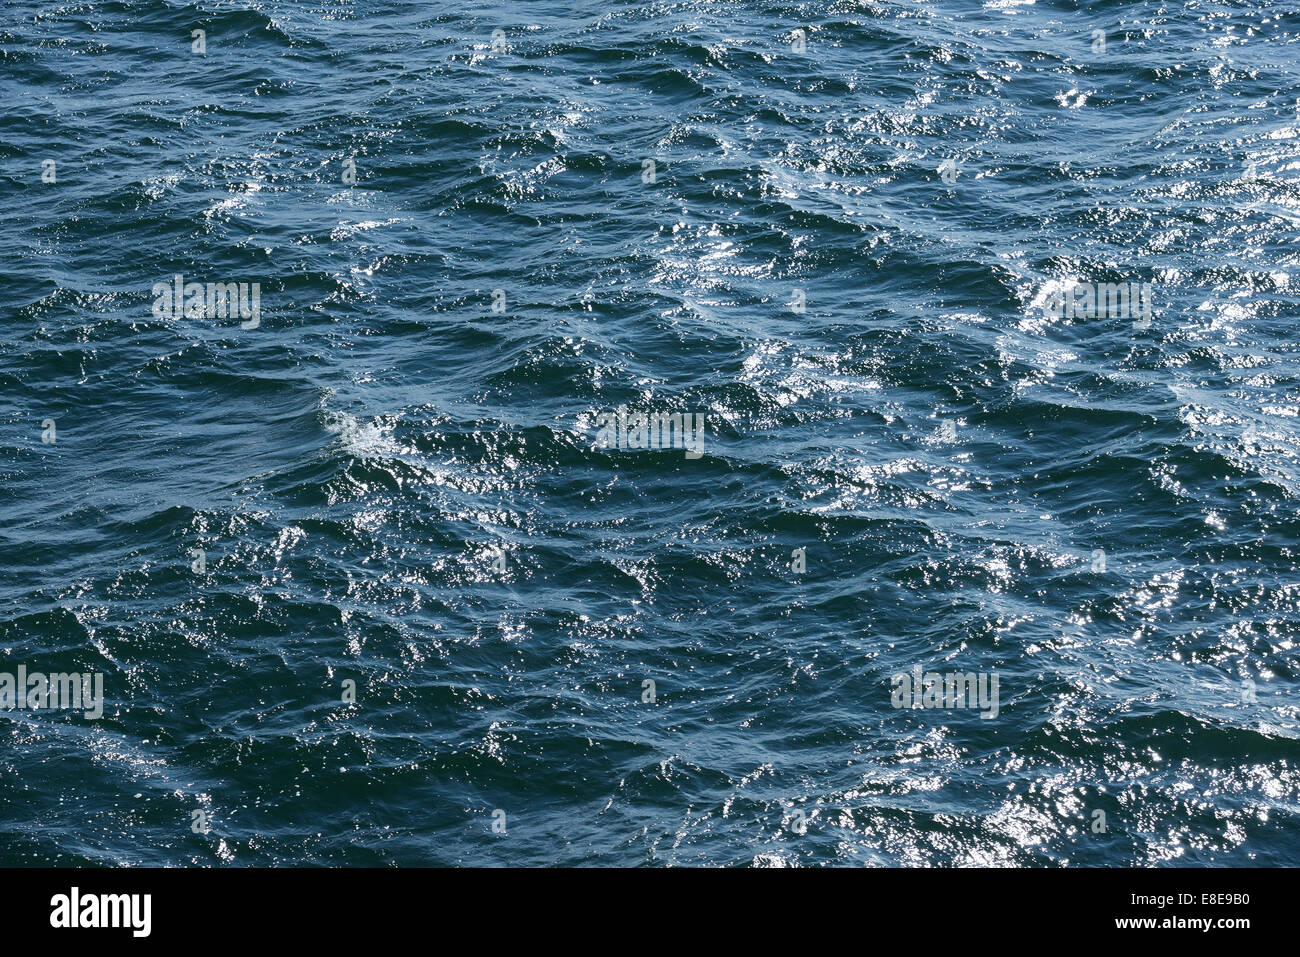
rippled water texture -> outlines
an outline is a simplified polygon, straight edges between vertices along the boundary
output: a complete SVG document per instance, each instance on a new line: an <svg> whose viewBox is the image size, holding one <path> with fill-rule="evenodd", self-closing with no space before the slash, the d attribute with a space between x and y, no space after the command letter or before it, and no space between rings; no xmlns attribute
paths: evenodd
<svg viewBox="0 0 1300 957"><path fill-rule="evenodd" d="M1300 619L1300 366L1296 353L1300 219L1300 15L1290 3L724 2L447 4L127 0L41 4L9 1L0 13L0 667L103 673L105 714L0 710L0 861L10 864L1300 865L1297 636ZM704 415L703 454L600 446L600 416L619 409ZM999 676L998 716L970 709L893 707L894 676L917 669ZM155 285L187 281L259 283L260 319L154 315ZM1152 320L1050 314L1041 297L1077 282L1152 283Z"/></svg>

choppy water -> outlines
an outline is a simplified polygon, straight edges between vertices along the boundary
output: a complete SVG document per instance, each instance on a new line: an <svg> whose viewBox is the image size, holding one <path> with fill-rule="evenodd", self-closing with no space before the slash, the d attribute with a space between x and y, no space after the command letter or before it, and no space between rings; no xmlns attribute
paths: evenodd
<svg viewBox="0 0 1300 957"><path fill-rule="evenodd" d="M0 710L0 861L11 864L1300 864L1300 759L1296 637L1300 619L1300 364L1296 352L1300 217L1300 13L1292 3L724 2L454 4L124 0L43 4L7 1L0 12L0 668L103 673L105 716ZM999 711L893 708L892 677L915 669L999 676ZM703 452L598 447L599 415L618 410L705 415ZM260 319L153 315L154 285L185 281L260 283ZM1152 283L1152 321L1048 314L1042 294L1078 282Z"/></svg>

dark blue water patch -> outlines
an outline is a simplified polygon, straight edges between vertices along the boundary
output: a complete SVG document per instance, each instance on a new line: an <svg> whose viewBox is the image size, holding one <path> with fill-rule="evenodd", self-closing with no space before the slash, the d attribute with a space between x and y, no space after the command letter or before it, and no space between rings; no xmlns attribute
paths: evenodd
<svg viewBox="0 0 1300 957"><path fill-rule="evenodd" d="M49 11L20 3L0 34L2 255L0 371L0 666L103 673L106 712L3 710L0 860L13 864L203 865L1295 865L1296 497L1295 239L1295 19L1285 7L1202 2L1172 15L1146 3L821 7L804 4L501 5L468 13L405 3L322 11L292 0L206 7L120 0ZM260 319L155 316L153 287L185 281L259 283ZM1000 677L997 717L969 707L895 707L892 683L915 670ZM618 411L703 416L702 449L601 447L598 417ZM1151 319L1045 315L1042 293L1073 283L1152 283Z"/></svg>

